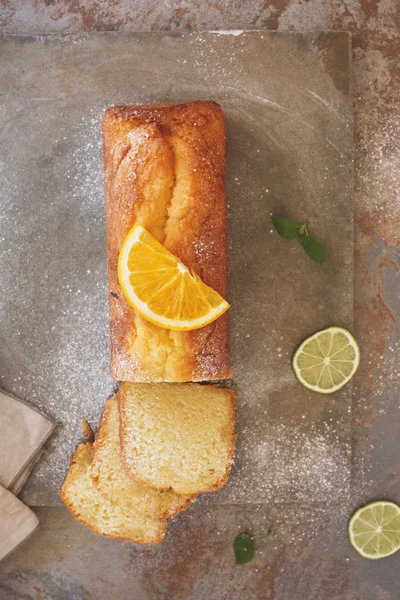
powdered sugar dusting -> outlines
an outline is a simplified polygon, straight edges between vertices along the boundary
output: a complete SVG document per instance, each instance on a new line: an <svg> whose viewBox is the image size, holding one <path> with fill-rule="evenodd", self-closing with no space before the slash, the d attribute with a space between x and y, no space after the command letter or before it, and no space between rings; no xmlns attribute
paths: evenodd
<svg viewBox="0 0 400 600"><path fill-rule="evenodd" d="M366 129L365 136L358 141L358 148L361 156L359 167L356 172L357 180L356 193L363 195L362 211L371 210L385 213L393 218L400 210L400 116L398 112L386 115L383 120L378 117L377 108L372 115L368 115L368 119L374 125L379 119L380 127L369 131L368 125L364 124ZM400 241L400 233L397 239Z"/></svg>
<svg viewBox="0 0 400 600"><path fill-rule="evenodd" d="M327 502L339 495L343 497L349 493L350 479L350 449L343 446L340 437L332 436L331 427L326 423L319 432L315 426L305 432L301 430L301 426L293 428L281 424L266 428L264 439L256 441L249 432L244 431L241 435L249 435L250 439L243 446L239 445L240 460L233 469L235 477L235 490L229 491L230 484L218 493L216 498L203 498L203 502L225 501L226 497L234 497L234 502L241 502L250 492L253 502L281 503L287 501L295 501L307 504L312 499L315 504ZM256 489L252 483L255 468L260 474L264 472L268 475L258 480Z"/></svg>
<svg viewBox="0 0 400 600"><path fill-rule="evenodd" d="M39 164L45 165L45 172L37 173L46 181L48 172L57 164L60 154L65 154L66 170L60 175L65 181L61 194L63 198L50 197L45 184L43 191L43 210L25 225L25 233L16 240L13 234L21 225L21 215L27 207L16 204L17 211L7 214L9 220L3 247L9 256L9 266L5 271L3 280L8 290L7 297L3 297L8 315L14 324L14 335L18 336L20 352L17 361L6 360L10 366L5 383L11 392L40 408L59 423L51 442L49 455L41 461L35 473L35 490L50 486L55 490L61 485L73 447L81 438L80 423L83 416L96 426L105 401L115 387L109 376L108 343L108 309L102 174L101 123L103 107L99 107L80 120L75 129L65 130L62 125L63 114L59 115L61 125L56 136L44 126L44 134L49 136L50 146L56 149L53 155L38 158ZM25 266L23 270L23 292L12 280L21 260ZM35 492L29 500L35 504L37 496Z"/></svg>

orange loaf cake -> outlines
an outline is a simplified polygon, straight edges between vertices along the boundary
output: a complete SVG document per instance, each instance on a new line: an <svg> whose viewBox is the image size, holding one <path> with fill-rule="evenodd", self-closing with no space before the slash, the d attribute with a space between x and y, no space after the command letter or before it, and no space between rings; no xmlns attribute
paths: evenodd
<svg viewBox="0 0 400 600"><path fill-rule="evenodd" d="M225 379L231 375L228 363L228 318L226 313L210 324L193 331L174 331L154 325L137 314L125 298L119 284L117 270L119 252L128 233L136 221L140 224L189 268L196 272L202 280L225 298L227 294L226 203L224 184L225 160L225 123L221 106L211 101L199 101L186 104L113 107L106 111L103 121L103 142L105 166L105 191L109 285L109 303L111 338L111 374L114 379L135 382L181 382Z"/></svg>

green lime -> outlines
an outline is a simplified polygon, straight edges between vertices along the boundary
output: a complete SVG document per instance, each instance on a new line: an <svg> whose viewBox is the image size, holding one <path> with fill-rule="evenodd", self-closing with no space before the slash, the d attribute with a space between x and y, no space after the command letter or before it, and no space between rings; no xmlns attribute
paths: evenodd
<svg viewBox="0 0 400 600"><path fill-rule="evenodd" d="M358 368L360 360L360 353L358 345L353 336L346 329L338 327L331 327L316 333L304 341L295 352L292 362L293 369L299 381L310 390L325 394L336 392L349 382Z"/></svg>
<svg viewBox="0 0 400 600"><path fill-rule="evenodd" d="M375 560L389 556L400 550L400 507L392 502L386 501L376 501L365 505L357 510L350 519L348 530L351 544L363 557L373 560Z"/></svg>

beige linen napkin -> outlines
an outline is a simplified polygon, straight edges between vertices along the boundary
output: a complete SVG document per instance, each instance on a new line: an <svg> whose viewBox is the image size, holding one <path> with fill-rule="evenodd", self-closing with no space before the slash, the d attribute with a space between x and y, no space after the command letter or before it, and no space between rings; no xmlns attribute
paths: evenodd
<svg viewBox="0 0 400 600"><path fill-rule="evenodd" d="M35 514L16 497L35 465L43 453L43 446L53 431L55 424L21 401L0 391L0 561L10 554L16 548L35 530L39 523Z"/></svg>
<svg viewBox="0 0 400 600"><path fill-rule="evenodd" d="M35 514L15 496L0 485L0 562L14 550L26 539L30 536L37 527L39 522Z"/></svg>
<svg viewBox="0 0 400 600"><path fill-rule="evenodd" d="M9 491L13 493L17 497L22 488L29 477L34 467L39 461L41 457L45 454L45 449L40 449L32 458L26 467L22 470L18 476L9 487Z"/></svg>
<svg viewBox="0 0 400 600"><path fill-rule="evenodd" d="M55 424L21 401L16 399L11 396L0 391L0 485L6 488L15 490L14 483L19 483L18 493L34 465L38 454L54 429Z"/></svg>

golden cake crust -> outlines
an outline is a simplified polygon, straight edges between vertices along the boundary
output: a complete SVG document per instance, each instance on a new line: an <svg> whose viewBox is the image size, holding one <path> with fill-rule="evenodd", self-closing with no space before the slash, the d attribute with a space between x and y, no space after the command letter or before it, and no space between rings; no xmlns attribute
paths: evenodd
<svg viewBox="0 0 400 600"><path fill-rule="evenodd" d="M139 316L124 297L118 281L117 265L120 248L130 229L136 221L142 225L206 283L226 298L227 293L226 206L224 184L225 162L225 124L221 106L209 100L179 105L163 105L112 107L106 111L103 121L103 140L105 167L105 190L109 284L109 302L111 337L111 374L114 379L135 382L220 380L231 376L228 364L228 318L226 314L204 328L189 332L177 332L157 327Z"/></svg>

